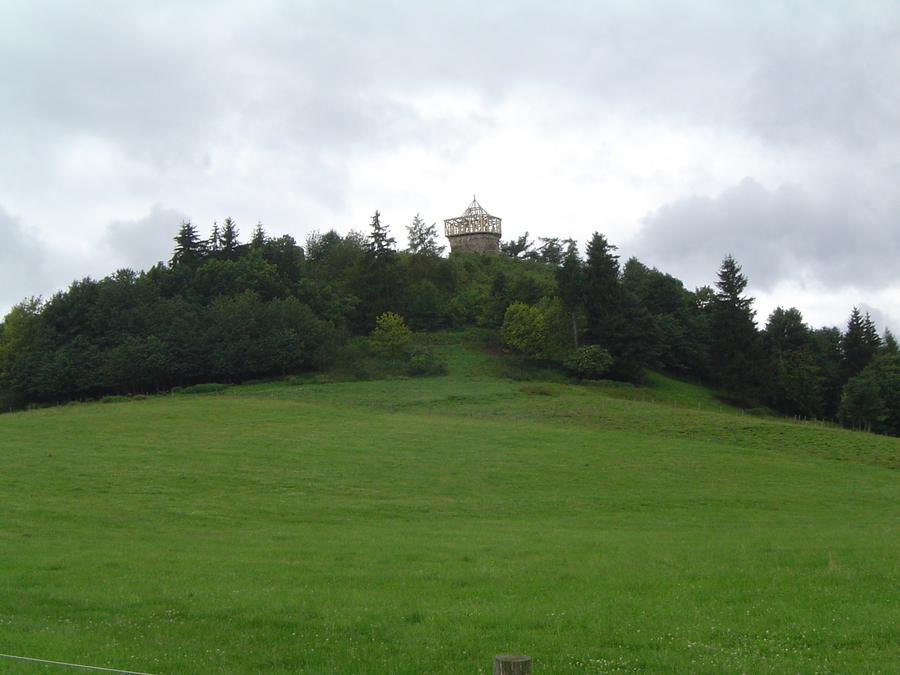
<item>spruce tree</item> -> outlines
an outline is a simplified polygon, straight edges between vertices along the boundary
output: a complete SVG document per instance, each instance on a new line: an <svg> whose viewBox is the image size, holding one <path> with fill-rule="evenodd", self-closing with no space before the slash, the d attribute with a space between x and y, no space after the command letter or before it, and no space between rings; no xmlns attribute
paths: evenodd
<svg viewBox="0 0 900 675"><path fill-rule="evenodd" d="M239 244L238 236L239 232L234 221L229 217L224 220L220 235L220 246L222 258L226 260L235 260L237 257L237 251Z"/></svg>
<svg viewBox="0 0 900 675"><path fill-rule="evenodd" d="M782 361L789 356L807 346L810 339L810 331L803 321L801 312L794 307L786 310L781 307L777 307L770 316L764 329L763 338L766 349L776 359Z"/></svg>
<svg viewBox="0 0 900 675"><path fill-rule="evenodd" d="M868 364L878 350L881 340L868 313L864 317L857 307L854 307L848 320L847 329L844 334L841 342L842 356L842 373L845 381L859 374Z"/></svg>
<svg viewBox="0 0 900 675"><path fill-rule="evenodd" d="M588 335L596 341L601 341L609 332L608 323L613 321L620 302L619 271L618 255L614 253L618 248L609 243L602 234L595 232L587 247L584 271L584 294L585 308L588 320Z"/></svg>
<svg viewBox="0 0 900 675"><path fill-rule="evenodd" d="M822 393L822 406L817 416L829 419L836 419L841 395L841 390L844 384L842 360L842 333L838 327L824 327L815 330L810 333L811 346L820 380L820 386Z"/></svg>
<svg viewBox="0 0 900 675"><path fill-rule="evenodd" d="M388 226L382 224L379 211L376 210L372 218L369 235L364 242L366 252L355 281L355 294L361 300L356 321L359 327L367 329L373 325L376 317L386 312L391 312L397 309L397 300L404 287L399 280L396 252L393 248L396 240L390 235Z"/></svg>
<svg viewBox="0 0 900 675"><path fill-rule="evenodd" d="M392 256L394 252L393 246L397 242L389 233L389 227L381 223L380 216L380 212L376 210L372 218L368 240L370 254L377 259L384 259Z"/></svg>
<svg viewBox="0 0 900 675"><path fill-rule="evenodd" d="M529 256L529 252L533 246L533 242L529 240L529 233L525 231L525 234L515 240L510 240L506 242L501 242L500 247L501 252L512 257L518 258L519 257L525 258Z"/></svg>
<svg viewBox="0 0 900 675"><path fill-rule="evenodd" d="M765 390L768 401L777 409L787 414L806 417L818 417L823 409L823 379L818 367L812 341L812 333L803 321L802 314L795 308L785 309L778 307L770 316L762 335L768 369L765 380Z"/></svg>
<svg viewBox="0 0 900 675"><path fill-rule="evenodd" d="M755 312L752 308L753 298L742 295L748 283L735 259L729 254L723 261L718 274L719 279L716 284L717 291L711 305L710 332L711 336L710 357L713 377L728 391L736 396L742 404L748 404L755 401L759 394L760 367L758 334L754 320Z"/></svg>
<svg viewBox="0 0 900 675"><path fill-rule="evenodd" d="M567 249L561 266L556 271L557 291L563 306L570 315L573 341L572 345L574 349L579 349L578 328L578 315L583 311L584 303L584 276L583 264L578 252L577 245L574 240L567 240Z"/></svg>
<svg viewBox="0 0 900 675"><path fill-rule="evenodd" d="M882 353L891 354L896 354L900 353L900 347L898 347L898 343L895 337L888 327L886 328L880 349Z"/></svg>
<svg viewBox="0 0 900 675"><path fill-rule="evenodd" d="M650 340L652 329L649 315L632 294L626 290L620 282L618 257L614 252L617 248L610 244L603 235L595 232L587 247L583 288L587 339L594 344L598 344L607 350L614 359L609 373L615 378L631 381L639 381L651 359Z"/></svg>
<svg viewBox="0 0 900 675"><path fill-rule="evenodd" d="M407 226L408 238L408 244L407 251L414 255L421 255L437 257L443 253L445 247L438 245L437 240L438 233L437 232L436 224L426 225L424 220L417 213L410 226Z"/></svg>
<svg viewBox="0 0 900 675"><path fill-rule="evenodd" d="M214 221L213 229L207 242L207 250L214 254L220 250L221 244L221 233L218 224Z"/></svg>
<svg viewBox="0 0 900 675"><path fill-rule="evenodd" d="M542 245L535 251L531 252L528 257L543 263L555 266L559 266L563 263L565 252L563 245L568 243L570 240L561 240L557 238L552 238L538 237Z"/></svg>
<svg viewBox="0 0 900 675"><path fill-rule="evenodd" d="M265 231L261 222L258 222L253 231L250 242L250 248L254 250L262 249L268 241Z"/></svg>
<svg viewBox="0 0 900 675"><path fill-rule="evenodd" d="M205 243L200 240L196 229L189 220L182 223L177 235L174 239L176 245L171 262L171 266L183 265L187 267L196 267L202 261L206 248Z"/></svg>

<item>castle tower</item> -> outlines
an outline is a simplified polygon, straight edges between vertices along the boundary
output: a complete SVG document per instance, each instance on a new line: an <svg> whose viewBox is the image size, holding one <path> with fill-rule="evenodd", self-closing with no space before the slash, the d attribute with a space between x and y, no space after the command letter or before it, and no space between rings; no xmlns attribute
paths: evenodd
<svg viewBox="0 0 900 675"><path fill-rule="evenodd" d="M501 235L501 219L487 213L474 198L472 202L461 217L444 220L445 228L445 235L449 240L451 253L456 251L475 252L487 255L498 255Z"/></svg>

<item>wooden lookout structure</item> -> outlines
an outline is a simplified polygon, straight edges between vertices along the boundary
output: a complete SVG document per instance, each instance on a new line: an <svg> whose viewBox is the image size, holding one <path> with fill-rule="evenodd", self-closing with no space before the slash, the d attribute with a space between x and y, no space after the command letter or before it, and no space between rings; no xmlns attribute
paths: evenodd
<svg viewBox="0 0 900 675"><path fill-rule="evenodd" d="M461 217L444 220L445 230L445 235L449 240L451 253L456 251L481 253L487 255L498 255L501 236L501 219L487 213L473 196L473 200Z"/></svg>

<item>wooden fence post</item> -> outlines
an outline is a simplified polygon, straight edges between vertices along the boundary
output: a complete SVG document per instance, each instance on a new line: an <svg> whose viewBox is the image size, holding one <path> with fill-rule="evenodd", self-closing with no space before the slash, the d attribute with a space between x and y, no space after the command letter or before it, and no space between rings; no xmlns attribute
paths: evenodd
<svg viewBox="0 0 900 675"><path fill-rule="evenodd" d="M494 657L493 668L493 675L531 675L531 660L530 656L510 654L502 654Z"/></svg>

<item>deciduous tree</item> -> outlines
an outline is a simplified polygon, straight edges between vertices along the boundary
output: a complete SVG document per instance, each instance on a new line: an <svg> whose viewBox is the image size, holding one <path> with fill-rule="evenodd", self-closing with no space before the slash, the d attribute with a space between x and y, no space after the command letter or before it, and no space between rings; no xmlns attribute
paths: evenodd
<svg viewBox="0 0 900 675"><path fill-rule="evenodd" d="M505 345L513 351L531 357L539 356L545 349L547 338L547 328L544 316L538 308L519 302L513 302L506 310L500 332Z"/></svg>

